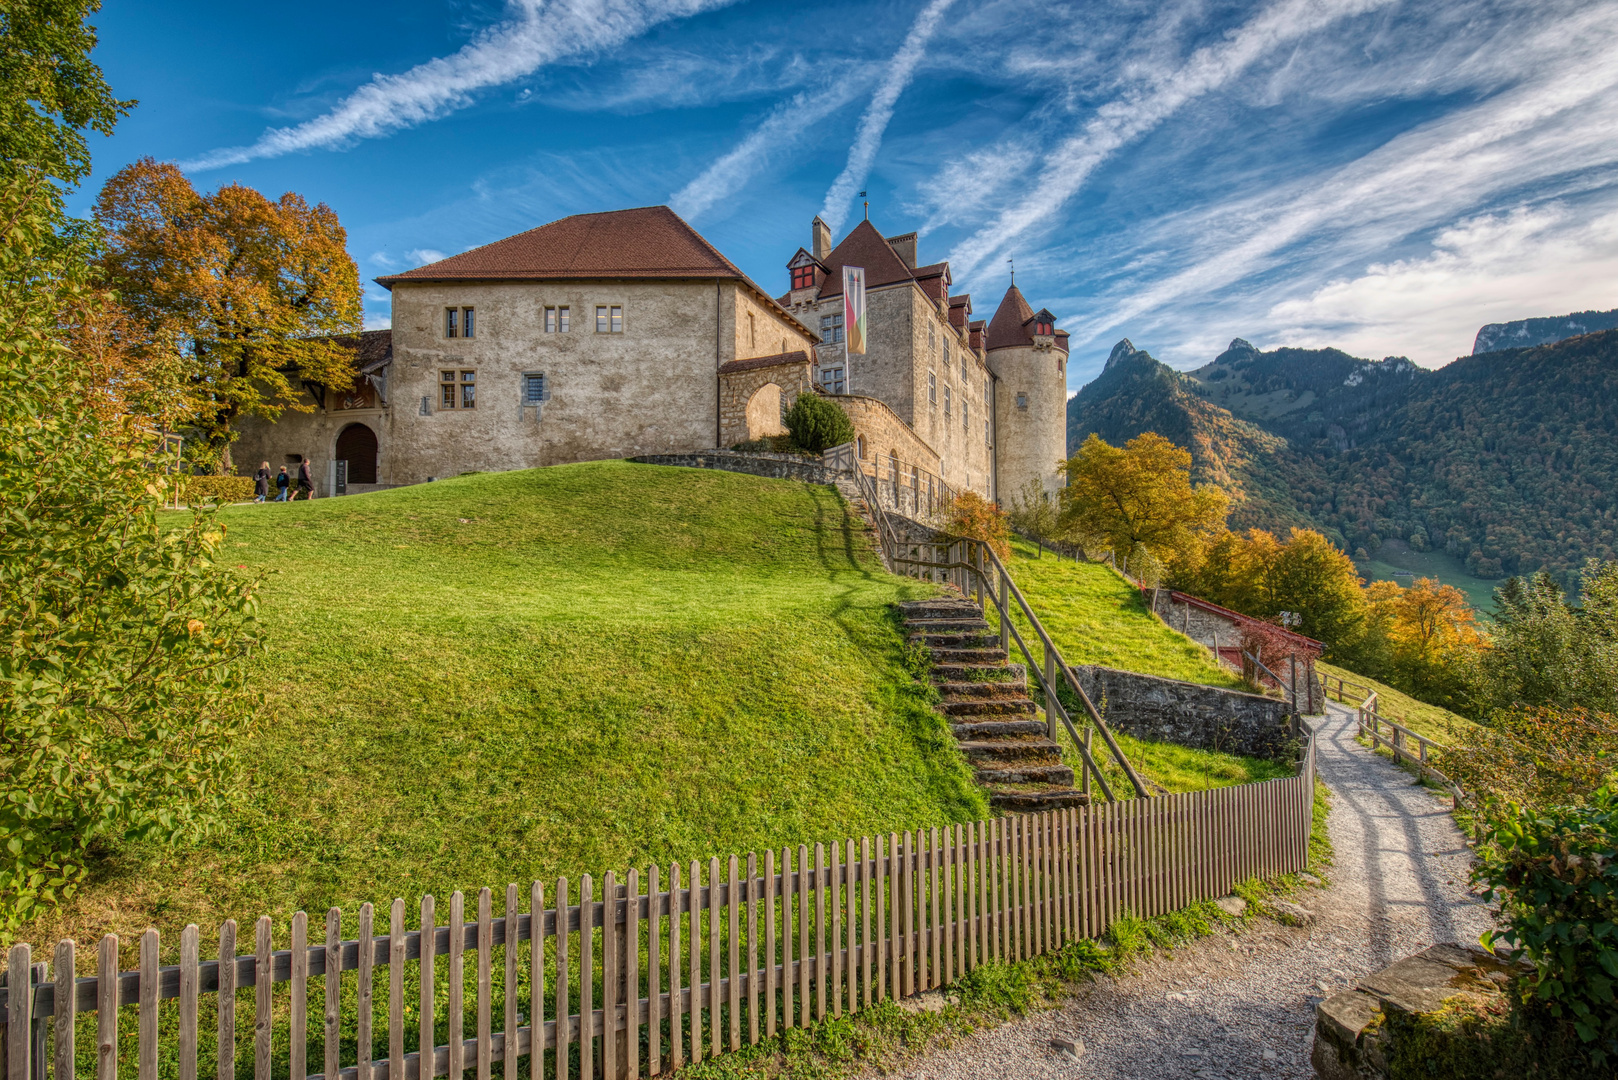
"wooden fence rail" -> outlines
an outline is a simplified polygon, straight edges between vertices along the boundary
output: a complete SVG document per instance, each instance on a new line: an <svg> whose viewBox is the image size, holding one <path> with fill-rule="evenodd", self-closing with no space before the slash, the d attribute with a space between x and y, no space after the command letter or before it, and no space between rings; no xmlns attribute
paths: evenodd
<svg viewBox="0 0 1618 1080"><path fill-rule="evenodd" d="M983 963L1027 958L1101 933L1124 912L1146 917L1226 894L1238 880L1300 870L1307 864L1314 776L1312 739L1296 776L1256 784L1005 818L696 863L602 878L505 887L500 915L495 892L450 896L447 914L428 895L407 929L405 901L358 910L358 939L341 938L343 913L333 908L313 931L302 911L278 927L266 916L251 927L251 952L238 951L236 923L226 921L207 960L195 925L179 934L178 964L161 965L157 930L139 936L137 969L121 970L118 937L107 936L82 960L70 939L56 944L49 969L24 943L12 947L0 1001L0 1077L11 1080L115 1079L132 1066L136 1080L234 1079L250 1045L253 1080L413 1080L469 1074L488 1080L496 1062L506 1078L651 1076L828 1017L950 983Z"/></svg>
<svg viewBox="0 0 1618 1080"><path fill-rule="evenodd" d="M1374 749L1387 746L1396 760L1408 762L1416 766L1423 780L1436 779L1451 792L1454 806L1458 807L1467 801L1464 791L1429 761L1430 751L1447 748L1378 713L1378 695L1373 691L1357 708L1356 715L1359 734L1370 738ZM1411 744L1417 747L1413 752L1410 748Z"/></svg>

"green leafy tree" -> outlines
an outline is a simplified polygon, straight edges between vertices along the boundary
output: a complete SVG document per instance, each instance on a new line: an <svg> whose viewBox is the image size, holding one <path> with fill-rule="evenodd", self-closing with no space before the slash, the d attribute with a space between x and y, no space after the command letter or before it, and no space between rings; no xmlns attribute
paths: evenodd
<svg viewBox="0 0 1618 1080"><path fill-rule="evenodd" d="M0 0L0 177L43 176L60 185L73 187L90 172L90 158L83 132L88 129L110 136L117 119L136 103L116 99L90 55L97 42L96 31L85 20L100 8L99 0ZM38 189L38 197L56 206L60 193L54 185Z"/></svg>
<svg viewBox="0 0 1618 1080"><path fill-rule="evenodd" d="M253 703L243 685L244 659L253 645L253 583L221 565L224 529L211 515L161 514L168 481L154 467L156 433L126 415L109 415L93 384L98 367L70 349L65 311L98 301L89 268L56 236L54 207L42 181L0 181L0 308L8 312L0 337L0 929L14 927L72 893L88 872L96 847L132 838L173 840L202 831L216 818L236 769L237 742L248 726Z"/></svg>
<svg viewBox="0 0 1618 1080"><path fill-rule="evenodd" d="M842 408L833 401L817 393L803 393L798 395L785 418L786 425L795 445L810 452L821 453L830 448L853 441L855 437L853 425Z"/></svg>
<svg viewBox="0 0 1618 1080"><path fill-rule="evenodd" d="M1582 609L1570 604L1556 580L1544 570L1526 578L1512 578L1496 591L1491 648L1479 658L1472 691L1480 707L1497 710L1519 705L1562 705L1618 713L1618 561L1589 561L1584 568Z"/></svg>

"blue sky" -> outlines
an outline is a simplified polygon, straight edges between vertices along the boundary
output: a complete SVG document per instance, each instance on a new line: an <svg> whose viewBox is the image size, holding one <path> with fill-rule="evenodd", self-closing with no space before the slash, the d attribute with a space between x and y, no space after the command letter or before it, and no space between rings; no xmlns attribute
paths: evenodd
<svg viewBox="0 0 1618 1080"><path fill-rule="evenodd" d="M1406 355L1430 367L1466 353L1483 322L1618 306L1618 0L1289 0L1244 4L1194 0L1130 0L1077 4L1006 0L786 4L713 0L283 0L275 5L107 0L97 57L117 93L141 101L111 139L91 136L97 171L79 194L85 212L104 178L141 155L181 162L200 189L240 180L272 196L293 189L338 211L364 280L512 234L567 214L668 202L767 289L786 291L786 263L820 212L843 234L860 216L858 190L868 190L874 221L890 235L920 229L922 261L951 259L957 292L970 290L984 319L1004 292L1009 257L1031 302L1050 307L1075 337L1070 392L1090 379L1122 336L1180 369L1202 365L1238 335L1262 347L1335 345L1361 356ZM367 285L367 325L387 326L386 291Z"/></svg>

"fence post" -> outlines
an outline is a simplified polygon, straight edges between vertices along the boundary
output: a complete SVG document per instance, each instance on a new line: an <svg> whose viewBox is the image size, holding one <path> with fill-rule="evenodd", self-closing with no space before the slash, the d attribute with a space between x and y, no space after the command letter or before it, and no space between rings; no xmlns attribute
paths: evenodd
<svg viewBox="0 0 1618 1080"><path fill-rule="evenodd" d="M1008 575L1002 566L998 575L998 593L996 600L999 619L999 630L1000 650L1009 657L1008 597Z"/></svg>
<svg viewBox="0 0 1618 1080"><path fill-rule="evenodd" d="M1047 737L1054 741L1057 737L1057 717L1055 697L1056 693L1056 655L1051 643L1046 643L1044 647L1044 672L1047 698L1046 705L1046 715Z"/></svg>

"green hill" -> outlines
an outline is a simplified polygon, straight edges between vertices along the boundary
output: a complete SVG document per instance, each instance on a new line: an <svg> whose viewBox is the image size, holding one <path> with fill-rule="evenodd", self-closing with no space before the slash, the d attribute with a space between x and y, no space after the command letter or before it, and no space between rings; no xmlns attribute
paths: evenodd
<svg viewBox="0 0 1618 1080"><path fill-rule="evenodd" d="M200 923L205 939L220 920L526 881L979 818L988 809L947 728L905 666L903 640L888 604L930 589L879 570L867 532L832 489L724 473L604 462L464 478L344 499L230 508L220 514L241 565L271 571L261 598L267 651L254 665L263 718L243 755L250 775L225 832L190 850L126 849L62 912L27 933L34 941Z"/></svg>

